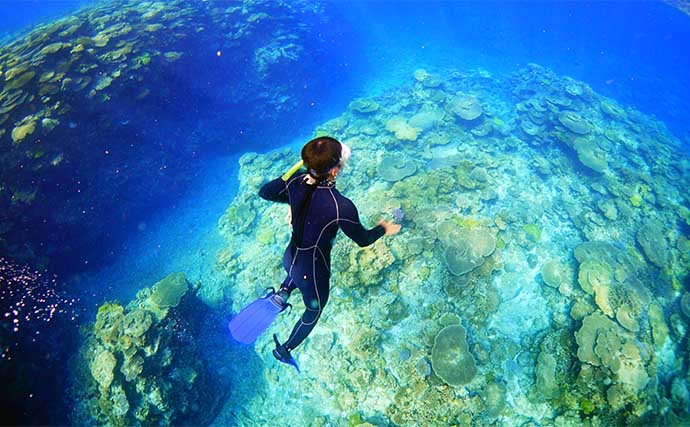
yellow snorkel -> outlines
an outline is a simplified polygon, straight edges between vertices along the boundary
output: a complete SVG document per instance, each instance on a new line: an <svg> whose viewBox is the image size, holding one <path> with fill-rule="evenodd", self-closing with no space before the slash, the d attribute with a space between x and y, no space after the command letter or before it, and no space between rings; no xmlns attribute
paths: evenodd
<svg viewBox="0 0 690 427"><path fill-rule="evenodd" d="M300 160L291 167L286 173L282 175L281 179L284 181L288 181L303 165L304 164L303 160Z"/></svg>

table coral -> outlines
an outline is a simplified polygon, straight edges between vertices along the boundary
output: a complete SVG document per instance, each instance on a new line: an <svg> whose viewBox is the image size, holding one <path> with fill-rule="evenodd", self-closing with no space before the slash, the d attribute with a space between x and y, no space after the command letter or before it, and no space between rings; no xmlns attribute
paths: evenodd
<svg viewBox="0 0 690 427"><path fill-rule="evenodd" d="M188 284L183 273L175 273L168 276L154 285L153 290L149 298L151 303L162 309L176 306L187 291L188 289Z"/></svg>
<svg viewBox="0 0 690 427"><path fill-rule="evenodd" d="M547 285L557 289L566 278L566 272L564 268L558 260L552 259L543 264L541 270L541 274L542 278Z"/></svg>
<svg viewBox="0 0 690 427"><path fill-rule="evenodd" d="M441 330L435 337L432 349L432 358L431 363L435 374L445 382L452 386L458 386L466 384L472 380L476 374L477 368L473 357L469 350L466 340L466 330L460 325L450 325Z"/></svg>
<svg viewBox="0 0 690 427"><path fill-rule="evenodd" d="M660 221L653 219L649 219L644 222L637 232L636 238L650 262L658 267L665 267L668 262L668 244L664 234L664 226Z"/></svg>
<svg viewBox="0 0 690 427"><path fill-rule="evenodd" d="M621 403L643 401L645 396L639 394L649 382L649 376L645 369L645 364L641 357L640 345L646 351L650 351L642 343L638 343L632 336L625 332L613 321L598 313L593 313L585 318L579 331L575 335L578 346L577 356L581 361L600 368L613 375L613 383L614 391L608 392L609 404L616 410L621 408Z"/></svg>
<svg viewBox="0 0 690 427"><path fill-rule="evenodd" d="M608 169L608 163L605 151L602 150L599 146L589 139L577 138L574 143L573 146L581 163L587 167L597 172L602 173Z"/></svg>
<svg viewBox="0 0 690 427"><path fill-rule="evenodd" d="M403 154L399 153L386 153L381 159L378 164L378 168L377 169L379 174L384 180L393 182L398 181L415 173L417 168L414 162L409 158Z"/></svg>
<svg viewBox="0 0 690 427"><path fill-rule="evenodd" d="M570 131L576 134L581 135L585 135L591 132L591 128L589 123L577 113L573 111L564 111L559 114L558 119L559 122Z"/></svg>
<svg viewBox="0 0 690 427"><path fill-rule="evenodd" d="M479 228L474 229L460 228L452 232L451 242L444 252L444 260L450 272L459 276L467 273L479 267L484 263L485 259L493 253L496 248L496 240L494 235L483 229Z"/></svg>
<svg viewBox="0 0 690 427"><path fill-rule="evenodd" d="M365 114L374 112L379 109L379 105L374 100L367 98L358 98L351 102L348 107L351 110L360 113Z"/></svg>
<svg viewBox="0 0 690 427"><path fill-rule="evenodd" d="M390 119L386 122L386 130L387 130L395 134L395 137L399 140L404 140L415 141L422 129L411 126L403 117L396 116Z"/></svg>
<svg viewBox="0 0 690 427"><path fill-rule="evenodd" d="M451 111L465 121L474 121L482 115L483 109L477 98L473 96L462 93L457 93L451 100Z"/></svg>

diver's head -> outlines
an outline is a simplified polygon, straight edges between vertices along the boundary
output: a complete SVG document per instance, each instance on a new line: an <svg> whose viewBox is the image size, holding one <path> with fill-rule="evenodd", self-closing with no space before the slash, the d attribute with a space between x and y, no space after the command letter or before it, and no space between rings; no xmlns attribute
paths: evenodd
<svg viewBox="0 0 690 427"><path fill-rule="evenodd" d="M351 152L349 147L333 138L325 136L321 136L313 139L304 146L301 153L302 158L311 176L316 179L321 179L335 176L338 172L350 158Z"/></svg>

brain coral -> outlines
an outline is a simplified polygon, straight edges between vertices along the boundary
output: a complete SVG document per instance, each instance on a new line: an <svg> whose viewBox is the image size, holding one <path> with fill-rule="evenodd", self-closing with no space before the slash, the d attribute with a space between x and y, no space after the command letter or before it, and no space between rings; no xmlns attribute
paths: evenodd
<svg viewBox="0 0 690 427"><path fill-rule="evenodd" d="M448 326L443 329L436 335L432 349L432 368L438 377L451 386L458 386L469 383L474 377L477 371L475 362L473 357L469 351L466 339L466 331L462 326L457 324Z"/></svg>

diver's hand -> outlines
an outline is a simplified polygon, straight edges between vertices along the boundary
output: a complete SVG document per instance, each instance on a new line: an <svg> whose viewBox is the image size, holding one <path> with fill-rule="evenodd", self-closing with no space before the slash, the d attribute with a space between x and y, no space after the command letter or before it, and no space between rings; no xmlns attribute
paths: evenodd
<svg viewBox="0 0 690 427"><path fill-rule="evenodd" d="M378 223L378 225L381 225L385 230L385 235L393 235L397 234L400 230L401 229L401 225L400 224L396 224L391 221L387 221L383 219L381 219Z"/></svg>

